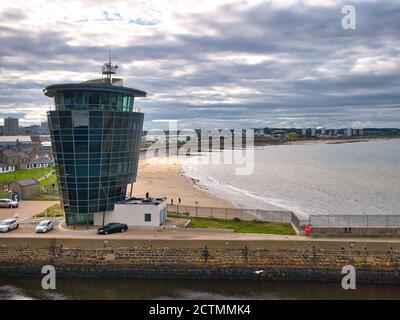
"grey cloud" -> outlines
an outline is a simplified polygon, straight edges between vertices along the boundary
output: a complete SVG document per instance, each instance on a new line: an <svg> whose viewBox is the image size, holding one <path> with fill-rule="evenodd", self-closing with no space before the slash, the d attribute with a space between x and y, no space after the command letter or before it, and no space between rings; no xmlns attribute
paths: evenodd
<svg viewBox="0 0 400 320"><path fill-rule="evenodd" d="M201 15L195 14L185 16L185 23L192 30L191 34L158 34L142 36L136 35L128 45L113 48L121 65L121 72L126 84L149 92L149 98L137 100L138 105L146 113L145 126L149 128L156 126L151 120L176 118L193 127L226 125L254 127L254 123L258 124L300 126L312 123L323 125L347 125L352 122L361 121L366 125L400 127L400 80L398 76L399 66L377 72L356 72L351 70L359 58L380 57L385 61L400 61L400 5L395 1L356 3L358 30L343 30L340 23L341 17L340 9L344 2L339 2L336 7L308 7L300 3L284 9L275 9L266 3L251 7L232 5L222 6L213 12ZM0 27L0 68L9 72L67 71L76 73L78 79L82 72L97 72L106 55L106 49L89 42L87 46L75 47L68 44L69 39L59 31L38 32ZM23 103L51 104L50 100L42 96L41 88L48 84L44 81L26 81L22 78L14 83L0 82L0 110L5 110L11 105ZM270 55L273 59L253 64L217 58L232 55L253 55ZM146 62L143 68L132 68L123 66L134 61ZM192 73L175 74L188 66L196 70ZM229 88L232 92L226 94L218 88ZM213 30L213 33L202 33L202 30ZM5 57L14 57L13 62L9 62Z"/></svg>

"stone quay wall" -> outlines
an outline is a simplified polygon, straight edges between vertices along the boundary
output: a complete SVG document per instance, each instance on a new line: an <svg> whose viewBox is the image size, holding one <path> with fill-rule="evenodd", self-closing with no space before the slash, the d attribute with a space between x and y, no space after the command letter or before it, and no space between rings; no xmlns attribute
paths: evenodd
<svg viewBox="0 0 400 320"><path fill-rule="evenodd" d="M3 238L0 242L0 275L44 276L40 273L43 265L55 265L58 277L127 278L227 279L286 280L313 280L340 281L344 276L341 272L343 266L352 265L356 268L357 281L376 283L400 283L400 241L378 241L313 240L309 241L297 240L246 241L231 240L135 240L71 239Z"/></svg>
<svg viewBox="0 0 400 320"><path fill-rule="evenodd" d="M311 231L310 236L314 238L361 238L398 239L400 242L400 228L390 227L315 227L311 226Z"/></svg>

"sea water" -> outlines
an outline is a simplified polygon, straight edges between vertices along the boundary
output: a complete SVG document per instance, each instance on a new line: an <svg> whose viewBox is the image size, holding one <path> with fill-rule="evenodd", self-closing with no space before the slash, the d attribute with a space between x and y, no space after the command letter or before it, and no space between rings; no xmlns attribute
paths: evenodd
<svg viewBox="0 0 400 320"><path fill-rule="evenodd" d="M234 163L229 164L219 163L202 163L197 157L208 157L207 153L187 158L182 165L182 173L198 181L199 186L212 192L218 196L229 200L239 207L262 209L275 209L282 208L291 210L301 216L313 214L400 214L400 140L385 140L354 143L329 144L323 143L288 145L279 145L259 147L254 150L254 168L250 175L238 175L236 170L239 165ZM228 153L233 151L226 150L221 152Z"/></svg>

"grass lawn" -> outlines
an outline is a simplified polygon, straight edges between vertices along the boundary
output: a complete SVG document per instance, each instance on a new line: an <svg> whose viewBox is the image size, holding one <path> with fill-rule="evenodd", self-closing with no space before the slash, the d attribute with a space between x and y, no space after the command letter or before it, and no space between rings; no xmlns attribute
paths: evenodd
<svg viewBox="0 0 400 320"><path fill-rule="evenodd" d="M39 201L56 201L60 200L60 197L58 195L54 195L44 194L42 193L28 200Z"/></svg>
<svg viewBox="0 0 400 320"><path fill-rule="evenodd" d="M53 167L49 167L45 168L25 169L20 169L13 172L4 173L0 173L0 183L6 183L10 182L14 180L21 180L30 179L32 178L37 179L45 175L50 171L53 170Z"/></svg>
<svg viewBox="0 0 400 320"><path fill-rule="evenodd" d="M14 179L18 180L31 179L31 178L38 179L49 173L55 167L49 167L45 168L25 169L16 170L16 172L0 173L0 183L7 183L13 181ZM57 177L55 172L48 177L40 181L39 181L41 188L41 194L30 200L59 200L59 196L57 194L57 189L53 190L52 187L53 183L57 187ZM8 194L6 191L4 194L0 192L0 198L8 198Z"/></svg>
<svg viewBox="0 0 400 320"><path fill-rule="evenodd" d="M185 217L191 220L187 227L190 228L198 228L221 229L231 229L235 232L242 233L252 233L267 234L290 235L297 235L290 224L277 224L264 222L254 221L237 221L220 219L210 218L189 217ZM184 217L180 215L173 215L169 214L168 217Z"/></svg>
<svg viewBox="0 0 400 320"><path fill-rule="evenodd" d="M45 217L61 217L63 216L63 212L61 208L60 204L56 204L48 208L42 212L36 215L34 216L38 218Z"/></svg>
<svg viewBox="0 0 400 320"><path fill-rule="evenodd" d="M52 186L52 184L57 185L57 177L55 173L53 173L53 174L46 178L40 181L39 182L41 186Z"/></svg>
<svg viewBox="0 0 400 320"><path fill-rule="evenodd" d="M9 196L8 192L5 192L1 191L0 194L0 199L8 199L9 197Z"/></svg>

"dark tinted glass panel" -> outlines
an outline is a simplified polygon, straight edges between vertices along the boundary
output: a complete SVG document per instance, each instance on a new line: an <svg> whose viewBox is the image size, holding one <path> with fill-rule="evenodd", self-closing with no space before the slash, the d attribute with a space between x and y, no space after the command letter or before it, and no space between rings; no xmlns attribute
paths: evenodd
<svg viewBox="0 0 400 320"><path fill-rule="evenodd" d="M88 100L89 106L97 106L99 103L99 94L95 92L89 92L88 95Z"/></svg>
<svg viewBox="0 0 400 320"><path fill-rule="evenodd" d="M103 127L109 129L107 128L112 129L114 125L114 119L111 114L110 116L105 117L104 119L104 123Z"/></svg>
<svg viewBox="0 0 400 320"><path fill-rule="evenodd" d="M70 117L61 117L60 119L59 117L60 127L62 129L70 129L72 126L72 122Z"/></svg>
<svg viewBox="0 0 400 320"><path fill-rule="evenodd" d="M87 153L89 149L88 148L88 143L86 142L81 142L77 141L76 143L75 141L75 152L78 153Z"/></svg>
<svg viewBox="0 0 400 320"><path fill-rule="evenodd" d="M62 144L62 148L64 153L70 153L74 152L74 146L72 142L65 142L65 140Z"/></svg>
<svg viewBox="0 0 400 320"><path fill-rule="evenodd" d="M74 97L74 93L72 92L64 92L64 103L65 107L69 107L70 108L74 106L75 102Z"/></svg>
<svg viewBox="0 0 400 320"><path fill-rule="evenodd" d="M91 117L90 120L90 127L91 129L98 128L102 128L102 126L103 118L99 117Z"/></svg>

